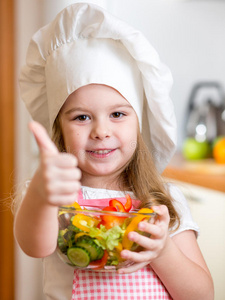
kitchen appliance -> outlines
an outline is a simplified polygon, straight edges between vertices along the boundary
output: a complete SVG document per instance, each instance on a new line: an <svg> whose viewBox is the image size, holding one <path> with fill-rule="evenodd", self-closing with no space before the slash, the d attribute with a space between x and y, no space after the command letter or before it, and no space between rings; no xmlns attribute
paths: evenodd
<svg viewBox="0 0 225 300"><path fill-rule="evenodd" d="M225 134L225 95L222 86L217 82L200 82L195 84L190 94L188 106L186 125L186 137L194 137L197 141L201 142L206 141L211 142L217 137Z"/></svg>

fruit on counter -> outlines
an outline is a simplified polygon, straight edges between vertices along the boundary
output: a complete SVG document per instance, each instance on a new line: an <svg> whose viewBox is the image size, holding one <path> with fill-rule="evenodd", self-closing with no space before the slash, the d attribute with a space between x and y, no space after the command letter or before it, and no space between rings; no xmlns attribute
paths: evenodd
<svg viewBox="0 0 225 300"><path fill-rule="evenodd" d="M221 164L225 164L225 137L220 137L214 142L213 147L213 156L216 162Z"/></svg>
<svg viewBox="0 0 225 300"><path fill-rule="evenodd" d="M195 138L189 137L185 139L182 149L183 156L188 160L197 160L204 159L210 156L211 152L211 148L209 142L206 141L202 142L197 141Z"/></svg>
<svg viewBox="0 0 225 300"><path fill-rule="evenodd" d="M221 139L225 139L225 136L221 135L222 136L218 136L213 140L212 145L212 150L218 141L219 142Z"/></svg>

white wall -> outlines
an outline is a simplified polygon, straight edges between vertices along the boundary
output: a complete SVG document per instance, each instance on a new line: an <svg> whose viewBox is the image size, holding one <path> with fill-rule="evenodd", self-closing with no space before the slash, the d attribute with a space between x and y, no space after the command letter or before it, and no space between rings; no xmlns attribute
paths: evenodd
<svg viewBox="0 0 225 300"><path fill-rule="evenodd" d="M174 85L171 92L171 96L174 102L178 125L178 145L180 149L183 140L184 132L184 120L189 93L192 87L196 82L209 80L222 82L225 91L225 1L219 1L215 0L207 1L195 0L191 1L177 0L114 0L109 2L108 9L116 15L122 18L135 27L143 32L158 52L163 62L167 64L171 70L174 78Z"/></svg>
<svg viewBox="0 0 225 300"><path fill-rule="evenodd" d="M195 82L205 80L217 80L222 83L225 89L225 1L210 0L206 1L202 0L121 0L89 0L89 2L99 4L143 32L159 53L163 62L167 64L172 71L174 79L174 86L171 93L175 106L178 123L179 143L179 148L182 142L185 111L190 90ZM72 3L86 1L60 0L16 0L16 59L17 63L16 70L16 77L18 77L19 71L25 60L26 51L30 38L37 29L48 22L64 7ZM17 165L17 180L20 184L33 173L36 153L27 126L29 118L25 108L19 96L17 80L15 86L17 93L17 121L16 125L17 147L16 155ZM16 253L16 282L17 300L42 300L41 285L41 265L39 261L26 257L19 249Z"/></svg>
<svg viewBox="0 0 225 300"><path fill-rule="evenodd" d="M44 23L47 23L51 21L56 15L59 12L64 8L69 5L79 2L79 3L86 2L92 3L100 6L104 8L106 8L107 2L107 0L91 0L87 1L83 0L78 1L74 0L63 0L65 1L59 0L42 0L42 10L44 18L43 19Z"/></svg>

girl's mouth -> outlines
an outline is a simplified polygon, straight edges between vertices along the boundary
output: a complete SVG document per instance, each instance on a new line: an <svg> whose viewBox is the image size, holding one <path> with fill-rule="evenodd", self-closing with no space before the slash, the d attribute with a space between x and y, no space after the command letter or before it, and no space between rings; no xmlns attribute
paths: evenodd
<svg viewBox="0 0 225 300"><path fill-rule="evenodd" d="M98 158L104 158L108 157L113 154L116 149L101 149L99 150L88 150L87 152L90 156Z"/></svg>

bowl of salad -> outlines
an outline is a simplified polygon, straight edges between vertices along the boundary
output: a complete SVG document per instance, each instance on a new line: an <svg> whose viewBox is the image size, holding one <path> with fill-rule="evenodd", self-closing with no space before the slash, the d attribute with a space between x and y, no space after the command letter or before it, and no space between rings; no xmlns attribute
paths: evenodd
<svg viewBox="0 0 225 300"><path fill-rule="evenodd" d="M125 267L130 266L132 262L121 258L120 253L124 248L133 251L140 251L141 247L128 239L129 232L134 231L146 236L147 234L138 230L138 226L139 222L144 221L154 223L156 215L152 209L146 208L131 211L132 203L129 195L126 195L127 203L124 205L116 199L110 200L108 207L97 207L89 206L81 207L76 201L73 205L59 208L59 213L58 217L59 223L59 230L57 248L58 254L63 261L74 268L92 270L103 272L115 271Z"/></svg>

